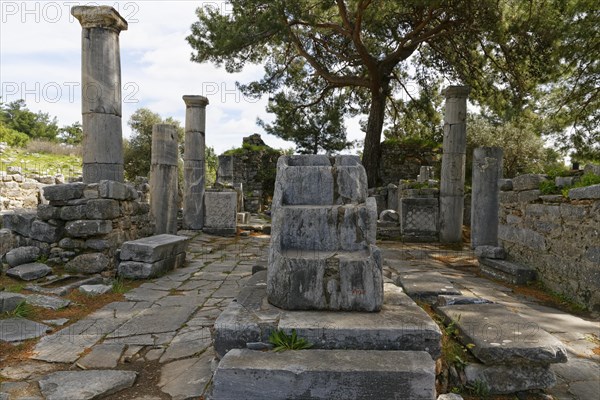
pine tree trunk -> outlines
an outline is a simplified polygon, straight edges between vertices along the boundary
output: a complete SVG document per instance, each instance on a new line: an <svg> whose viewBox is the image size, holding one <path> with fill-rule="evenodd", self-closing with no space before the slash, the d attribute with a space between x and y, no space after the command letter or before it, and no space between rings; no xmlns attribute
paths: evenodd
<svg viewBox="0 0 600 400"><path fill-rule="evenodd" d="M377 90L372 90L372 99L370 107L366 133L365 137L362 163L366 170L368 183L368 188L376 187L379 183L380 140L384 122L386 98L387 98L387 88L380 88Z"/></svg>

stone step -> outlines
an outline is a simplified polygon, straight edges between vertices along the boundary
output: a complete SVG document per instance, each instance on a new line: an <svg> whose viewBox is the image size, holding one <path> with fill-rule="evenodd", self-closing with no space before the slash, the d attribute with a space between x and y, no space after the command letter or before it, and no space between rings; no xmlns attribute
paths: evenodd
<svg viewBox="0 0 600 400"><path fill-rule="evenodd" d="M126 242L121 246L120 261L136 261L140 262L151 263L165 259L176 255L185 252L186 246L189 238L181 236L166 234L161 234Z"/></svg>
<svg viewBox="0 0 600 400"><path fill-rule="evenodd" d="M523 285L536 280L536 271L530 267L513 262L499 259L493 259L480 257L479 260L480 268L483 273L494 278L514 284Z"/></svg>
<svg viewBox="0 0 600 400"><path fill-rule="evenodd" d="M473 344L471 351L476 358L487 365L512 364L522 364L545 365L553 363L563 363L567 361L567 351L563 344L557 339L542 329L538 325L523 318L519 315L508 310L505 306L498 304L472 304L468 305L454 305L435 308L445 318L447 323L453 322L459 330L461 342L466 345Z"/></svg>
<svg viewBox="0 0 600 400"><path fill-rule="evenodd" d="M213 379L213 400L248 399L291 400L382 399L430 400L435 399L435 367L434 362L427 352L338 350L311 350L289 351L279 353L236 349L231 351L221 360Z"/></svg>
<svg viewBox="0 0 600 400"><path fill-rule="evenodd" d="M256 272L241 290L237 298L226 307L216 320L213 333L214 346L218 356L223 357L229 350L246 348L248 343L267 342L270 334L274 330L281 329L289 333L294 329L300 337L307 339L317 349L392 350L419 350L426 351L435 359L441 354L441 333L436 323L398 287L389 283L384 284L384 304L382 310L374 313L358 312L312 311L291 311L278 308L267 302L266 283L266 271Z"/></svg>

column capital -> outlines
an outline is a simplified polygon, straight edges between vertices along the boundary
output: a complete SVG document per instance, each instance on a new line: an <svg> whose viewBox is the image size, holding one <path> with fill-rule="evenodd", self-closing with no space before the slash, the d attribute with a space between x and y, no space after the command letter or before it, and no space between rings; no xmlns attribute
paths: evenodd
<svg viewBox="0 0 600 400"><path fill-rule="evenodd" d="M198 95L185 95L182 97L187 107L206 107L209 103L208 99L206 97Z"/></svg>
<svg viewBox="0 0 600 400"><path fill-rule="evenodd" d="M78 19L81 24L82 28L102 28L114 30L118 33L128 29L128 23L112 6L76 6L71 9L71 14Z"/></svg>
<svg viewBox="0 0 600 400"><path fill-rule="evenodd" d="M467 98L471 90L471 86L450 86L446 88L441 92L445 95L446 100L447 99L452 98Z"/></svg>

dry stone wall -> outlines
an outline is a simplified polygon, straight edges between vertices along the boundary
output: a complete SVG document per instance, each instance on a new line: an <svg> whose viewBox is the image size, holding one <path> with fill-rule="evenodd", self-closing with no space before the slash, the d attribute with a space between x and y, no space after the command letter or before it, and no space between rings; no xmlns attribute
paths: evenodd
<svg viewBox="0 0 600 400"><path fill-rule="evenodd" d="M44 188L44 196L49 203L39 205L36 210L24 210L3 214L3 228L12 231L16 246L37 246L48 257L47 264L51 266L63 265L68 272L90 274L114 270L116 263L116 251L123 242L152 235L154 228L149 215L149 203L139 202L139 194L132 186L112 181L103 181L91 184L76 183L48 186Z"/></svg>
<svg viewBox="0 0 600 400"><path fill-rule="evenodd" d="M439 150L424 146L412 145L408 145L392 141L385 141L381 143L380 176L381 181L384 185L391 184L396 184L401 180L416 179L420 173L421 166L432 166L436 172L434 173L438 177L441 164Z"/></svg>
<svg viewBox="0 0 600 400"><path fill-rule="evenodd" d="M576 301L593 310L600 310L600 185L569 190L569 200L561 195L540 195L539 184L546 177L539 175L523 175L513 179L511 184L502 180L500 196L499 225L499 239L506 250L509 258L535 268L541 281L552 290Z"/></svg>

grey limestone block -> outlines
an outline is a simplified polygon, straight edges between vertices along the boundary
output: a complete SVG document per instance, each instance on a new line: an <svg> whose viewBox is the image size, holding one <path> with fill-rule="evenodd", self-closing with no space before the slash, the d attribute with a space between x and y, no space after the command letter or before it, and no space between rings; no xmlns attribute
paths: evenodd
<svg viewBox="0 0 600 400"><path fill-rule="evenodd" d="M187 237L167 234L161 234L126 242L121 246L120 259L123 261L137 261L150 263L176 255L185 251L189 239Z"/></svg>
<svg viewBox="0 0 600 400"><path fill-rule="evenodd" d="M83 190L85 189L86 185L80 182L66 184L46 186L43 189L44 198L49 201L64 201L81 198L83 195Z"/></svg>
<svg viewBox="0 0 600 400"><path fill-rule="evenodd" d="M60 214L59 219L66 221L85 219L86 217L86 210L85 205L74 205L70 206L64 206L60 208Z"/></svg>
<svg viewBox="0 0 600 400"><path fill-rule="evenodd" d="M474 384L478 381L486 386L490 394L507 394L539 389L549 389L556 385L556 377L554 373L548 365L496 365L492 366L477 364L470 364L465 367L465 373L468 385Z"/></svg>
<svg viewBox="0 0 600 400"><path fill-rule="evenodd" d="M30 263L35 261L40 257L41 251L38 247L32 246L25 246L23 247L16 248L6 253L6 261L10 267L14 267L23 264Z"/></svg>
<svg viewBox="0 0 600 400"><path fill-rule="evenodd" d="M499 259L480 257L479 260L481 271L486 274L495 278L515 284L524 285L535 280L537 276L536 271L528 266L520 264L515 262Z"/></svg>
<svg viewBox="0 0 600 400"><path fill-rule="evenodd" d="M515 191L533 190L539 188L540 183L547 180L547 178L545 175L537 174L525 174L516 177L512 179L513 189Z"/></svg>
<svg viewBox="0 0 600 400"><path fill-rule="evenodd" d="M567 361L567 350L559 340L545 331L538 325L525 319L517 314L508 310L505 306L498 304L472 304L468 305L457 305L438 307L438 311L449 321L454 321L460 333L460 339L463 344L475 344L470 350L477 359L488 365L519 364L538 365L547 365L553 363L563 363Z"/></svg>
<svg viewBox="0 0 600 400"><path fill-rule="evenodd" d="M23 295L15 293L0 291L0 313L11 312L22 302L27 298Z"/></svg>
<svg viewBox="0 0 600 400"><path fill-rule="evenodd" d="M29 263L27 264L22 264L18 266L11 268L6 271L6 275L15 278L27 281L38 279L43 277L49 274L53 270L45 264L41 263Z"/></svg>
<svg viewBox="0 0 600 400"><path fill-rule="evenodd" d="M121 211L119 203L117 200L102 198L104 199L93 199L89 200L85 206L85 215L87 219L115 219L121 215Z"/></svg>
<svg viewBox="0 0 600 400"><path fill-rule="evenodd" d="M569 190L569 198L574 200L583 199L600 199L600 184L596 184L598 185L594 185L580 188L576 188Z"/></svg>
<svg viewBox="0 0 600 400"><path fill-rule="evenodd" d="M71 221L66 223L65 229L68 234L73 237L78 238L83 238L110 233L112 230L112 222L105 220L80 220L76 221Z"/></svg>
<svg viewBox="0 0 600 400"><path fill-rule="evenodd" d="M48 243L57 243L61 238L63 234L63 228L62 224L56 225L50 224L50 223L38 220L32 222L30 235L29 235L32 239Z"/></svg>
<svg viewBox="0 0 600 400"><path fill-rule="evenodd" d="M36 213L31 211L26 211L22 212L18 211L19 212L13 212L7 213L2 215L2 224L3 228L8 229L28 238L31 231L31 226L33 222L36 218Z"/></svg>
<svg viewBox="0 0 600 400"><path fill-rule="evenodd" d="M160 276L171 270L182 267L185 261L185 253L181 253L153 262L127 261L121 262L118 267L118 276L130 279L146 279Z"/></svg>
<svg viewBox="0 0 600 400"><path fill-rule="evenodd" d="M37 208L37 217L41 220L45 221L53 219L61 219L61 207L58 207L47 204L39 204Z"/></svg>
<svg viewBox="0 0 600 400"><path fill-rule="evenodd" d="M98 273L107 270L110 266L110 259L105 255L101 253L88 253L79 255L65 264L65 269L68 271L77 273L92 274Z"/></svg>
<svg viewBox="0 0 600 400"><path fill-rule="evenodd" d="M506 255L504 248L495 246L491 246L485 245L487 246L479 246L475 247L475 254L477 257L481 257L495 259L505 259Z"/></svg>
<svg viewBox="0 0 600 400"><path fill-rule="evenodd" d="M236 349L229 352L221 361L215 373L213 383L213 399L218 400L240 399L301 400L382 399L406 399L417 400L433 399L435 395L435 364L427 352L404 352L352 350L308 350L280 352L266 352L243 349Z"/></svg>
<svg viewBox="0 0 600 400"><path fill-rule="evenodd" d="M98 194L100 198L106 199L125 200L131 199L131 186L125 184L121 182L112 180L101 180L97 185Z"/></svg>

